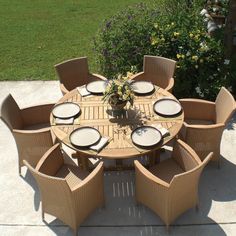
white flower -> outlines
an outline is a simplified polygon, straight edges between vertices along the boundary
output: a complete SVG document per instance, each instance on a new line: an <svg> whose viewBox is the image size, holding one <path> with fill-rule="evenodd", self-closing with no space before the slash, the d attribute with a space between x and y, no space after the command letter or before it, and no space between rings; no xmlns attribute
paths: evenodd
<svg viewBox="0 0 236 236"><path fill-rule="evenodd" d="M200 13L201 16L203 16L209 12L205 9L202 9Z"/></svg>
<svg viewBox="0 0 236 236"><path fill-rule="evenodd" d="M225 59L224 62L225 65L229 65L230 61L229 59Z"/></svg>
<svg viewBox="0 0 236 236"><path fill-rule="evenodd" d="M215 12L219 9L215 7L214 7L212 8L213 12Z"/></svg>
<svg viewBox="0 0 236 236"><path fill-rule="evenodd" d="M206 46L206 42L201 42L200 45L201 46L200 50L203 51L208 51L209 49L207 45Z"/></svg>
<svg viewBox="0 0 236 236"><path fill-rule="evenodd" d="M199 86L195 88L195 90L200 97L204 97L204 94L201 90Z"/></svg>
<svg viewBox="0 0 236 236"><path fill-rule="evenodd" d="M186 56L190 56L191 54L189 50L186 54Z"/></svg>
<svg viewBox="0 0 236 236"><path fill-rule="evenodd" d="M205 14L205 17L211 19L213 18L209 15L211 14L206 13L208 14Z"/></svg>

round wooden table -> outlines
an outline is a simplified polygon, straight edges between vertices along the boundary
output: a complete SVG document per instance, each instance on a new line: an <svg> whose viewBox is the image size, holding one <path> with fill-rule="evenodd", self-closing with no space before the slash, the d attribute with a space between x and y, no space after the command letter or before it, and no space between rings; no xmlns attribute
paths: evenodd
<svg viewBox="0 0 236 236"><path fill-rule="evenodd" d="M176 136L180 129L183 123L184 116L183 112L177 116L173 117L162 117L153 112L153 103L159 99L167 96L176 99L173 95L159 87L155 86L155 90L151 95L145 96L135 96L134 102L134 106L126 109L123 113L116 116L112 116L112 111L110 106L101 100L102 96L95 95L84 97L81 96L77 89L75 89L62 97L57 104L65 102L73 102L78 104L81 108L81 113L79 117L74 120L74 124L70 125L56 125L53 115L51 114L50 119L51 127L53 132L60 141L71 148L77 151L79 156L84 156L88 157L95 156L101 158L114 159L118 160L127 158L138 157L142 155L148 155L158 150ZM110 137L109 143L98 153L94 151L90 150L79 149L75 147L70 143L69 136L72 131L81 126L88 126L93 127L99 130L102 136ZM162 139L161 143L151 148L143 149L137 147L131 142L130 135L133 129L144 124L147 125L160 124L169 131L170 135Z"/></svg>

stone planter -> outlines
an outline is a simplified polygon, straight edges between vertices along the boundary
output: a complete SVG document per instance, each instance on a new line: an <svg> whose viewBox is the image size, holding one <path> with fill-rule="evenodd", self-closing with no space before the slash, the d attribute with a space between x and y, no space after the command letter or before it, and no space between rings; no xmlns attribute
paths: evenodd
<svg viewBox="0 0 236 236"><path fill-rule="evenodd" d="M225 16L221 15L211 14L211 16L214 21L217 25L221 25L225 24Z"/></svg>
<svg viewBox="0 0 236 236"><path fill-rule="evenodd" d="M117 111L123 110L127 103L127 101L123 101L119 103L113 104L115 103L113 103L109 100L108 102L112 109L112 110Z"/></svg>

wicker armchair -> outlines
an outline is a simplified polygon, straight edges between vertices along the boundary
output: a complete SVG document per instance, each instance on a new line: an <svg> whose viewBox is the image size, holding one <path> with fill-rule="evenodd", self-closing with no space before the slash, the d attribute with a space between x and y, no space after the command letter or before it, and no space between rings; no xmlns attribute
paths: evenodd
<svg viewBox="0 0 236 236"><path fill-rule="evenodd" d="M55 65L55 68L59 77L60 81L60 88L63 94L63 95L74 89L79 86L81 86L90 82L94 80L100 80L98 79L106 80L106 78L100 75L96 74L91 74L89 71L87 58L86 57L82 57L80 58L76 58L65 61L59 64Z"/></svg>
<svg viewBox="0 0 236 236"><path fill-rule="evenodd" d="M174 81L173 77L175 70L176 61L162 57L145 55L144 57L143 64L143 72L136 74L131 78L135 80L140 80L149 81L158 86L170 92L171 92L174 85Z"/></svg>
<svg viewBox="0 0 236 236"><path fill-rule="evenodd" d="M190 145L196 152L199 156L202 161L205 157L208 152L214 152L212 160L217 162L219 167L220 155L220 146L222 134L224 129L227 122L235 111L235 101L233 97L228 90L222 87L214 102L198 99L180 99L180 102L183 108L185 114L185 118L183 126L180 132L180 138Z"/></svg>
<svg viewBox="0 0 236 236"><path fill-rule="evenodd" d="M51 110L54 104L41 105L37 106L29 107L24 109L20 109L13 97L9 94L3 101L0 107L1 118L5 123L11 131L14 137L18 151L19 159L18 165L19 169L19 173L21 176L21 167L24 165L23 162L24 159L31 163L32 166L36 166L38 161L49 147L53 146L53 142L50 129L49 118Z"/></svg>
<svg viewBox="0 0 236 236"><path fill-rule="evenodd" d="M88 215L98 207L104 206L104 197L103 174L103 162L99 163L97 167L91 172L81 170L78 166L64 163L63 156L59 144L56 144L48 150L40 160L35 169L26 161L24 159L24 162L36 180L38 184L41 196L42 206L42 217L44 221L44 213L50 214L58 218L74 230L74 235L77 235L79 225L86 219Z"/></svg>
<svg viewBox="0 0 236 236"><path fill-rule="evenodd" d="M136 201L145 205L154 211L165 223L168 230L170 224L179 216L187 210L193 207L198 207L198 184L201 173L204 167L210 159L213 153L210 153L202 162L194 151L186 144L182 140L177 140L174 146L171 158L161 162L148 170L137 161L134 162L135 166L136 190Z"/></svg>

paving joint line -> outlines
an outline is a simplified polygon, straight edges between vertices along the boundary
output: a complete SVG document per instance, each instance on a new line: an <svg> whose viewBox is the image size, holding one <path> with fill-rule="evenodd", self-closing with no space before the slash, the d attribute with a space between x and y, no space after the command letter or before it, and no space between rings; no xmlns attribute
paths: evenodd
<svg viewBox="0 0 236 236"><path fill-rule="evenodd" d="M80 225L80 227L85 228L107 228L116 227L114 228L125 227L130 228L135 227L139 228L144 227L166 227L166 225L162 224L150 224L148 225ZM26 227L24 226L31 227L49 227L47 226L54 227L68 227L68 225L50 225L50 223L48 224L37 224L39 225L33 224L8 224L0 223L0 226L12 227L15 226ZM191 224L180 224L178 225L174 224L170 226L172 227L178 227L201 226L220 225L231 225L236 224L236 222L221 222L217 223L209 223Z"/></svg>

